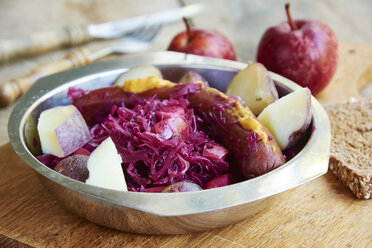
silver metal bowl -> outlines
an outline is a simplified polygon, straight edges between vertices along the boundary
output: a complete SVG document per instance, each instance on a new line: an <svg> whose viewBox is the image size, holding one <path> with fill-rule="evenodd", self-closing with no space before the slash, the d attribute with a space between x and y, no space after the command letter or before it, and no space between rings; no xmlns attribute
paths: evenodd
<svg viewBox="0 0 372 248"><path fill-rule="evenodd" d="M234 75L248 65L243 63L171 52L159 52L155 53L130 56L120 59L99 63L49 76L38 81L16 105L11 115L8 127L11 144L18 155L40 175L41 181L50 192L69 210L95 223L112 228L129 232L156 234L174 234L201 231L228 225L253 215L271 204L277 195L282 192L300 185L327 172L330 147L330 124L326 113L316 99L312 98L313 131L306 145L295 157L279 168L259 177L224 187L195 192L179 193L149 193L127 192L106 189L97 187L68 178L46 167L34 157L40 153L40 148L33 140L37 137L36 122L41 111L57 105L65 105L71 103L66 95L69 87L74 86L89 89L95 89L109 86L119 75L130 67L142 64L152 64L160 68L166 79L177 80L186 72L192 70L199 72L209 81L211 85L223 91ZM282 95L300 87L296 84L276 74L271 75Z"/></svg>

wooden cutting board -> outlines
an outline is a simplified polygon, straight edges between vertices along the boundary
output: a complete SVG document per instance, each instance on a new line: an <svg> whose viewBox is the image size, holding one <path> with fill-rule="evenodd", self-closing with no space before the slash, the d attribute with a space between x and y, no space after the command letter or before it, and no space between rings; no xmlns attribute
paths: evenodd
<svg viewBox="0 0 372 248"><path fill-rule="evenodd" d="M329 173L319 178L294 189L281 194L272 206L260 212L253 217L236 224L202 233L172 236L154 236L125 233L96 225L64 210L54 198L43 187L39 181L35 172L24 163L15 153L9 143L0 148L0 247L139 247L372 247L372 200L357 200L349 190L337 181L333 175ZM358 99L359 93L354 89L360 89L362 85L372 80L372 45L341 44L341 58L340 65L333 80L324 93L316 97L323 103L330 103L340 101L349 101L351 96ZM350 90L339 90L346 87Z"/></svg>
<svg viewBox="0 0 372 248"><path fill-rule="evenodd" d="M8 144L0 148L0 223L0 247L29 245L39 247L211 247L341 247L372 247L372 201L357 200L349 190L336 181L333 175L328 174L294 189L281 194L272 206L260 212L251 218L230 226L201 233L174 236L142 235L121 232L96 225L64 210L54 198L43 187L39 181L35 172L30 168L16 155L11 146Z"/></svg>

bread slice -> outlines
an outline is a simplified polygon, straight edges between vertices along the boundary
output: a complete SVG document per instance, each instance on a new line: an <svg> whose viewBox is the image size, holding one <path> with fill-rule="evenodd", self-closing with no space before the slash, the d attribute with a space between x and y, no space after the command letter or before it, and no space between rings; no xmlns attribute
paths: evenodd
<svg viewBox="0 0 372 248"><path fill-rule="evenodd" d="M350 188L353 193L360 199L370 199L372 192L372 98L368 98L357 102L340 104L329 105L325 107L328 113L331 125L332 135L331 152L329 168L344 185Z"/></svg>

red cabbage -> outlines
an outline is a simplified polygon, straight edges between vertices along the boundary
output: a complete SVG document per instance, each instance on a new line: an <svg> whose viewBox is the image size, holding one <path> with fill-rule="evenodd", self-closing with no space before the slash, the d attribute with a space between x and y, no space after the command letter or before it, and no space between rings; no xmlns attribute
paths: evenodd
<svg viewBox="0 0 372 248"><path fill-rule="evenodd" d="M194 94L202 89L202 85L201 83L191 82L193 83L184 84L180 84L176 86L178 89L170 95L170 98L176 98L185 96Z"/></svg>
<svg viewBox="0 0 372 248"><path fill-rule="evenodd" d="M229 165L226 161L227 149L218 144L198 129L202 120L194 115L193 109L187 108L189 103L186 99L181 97L176 99L162 100L153 97L140 102L132 109L117 105L101 123L95 125L91 128L92 140L83 147L91 152L97 145L110 135L122 159L122 165L126 178L128 189L132 191L154 191L178 182L185 181L193 182L203 187L212 179L224 174L229 170ZM185 95L198 88L194 88L182 90ZM203 152L208 154L212 156L203 156Z"/></svg>
<svg viewBox="0 0 372 248"><path fill-rule="evenodd" d="M80 88L73 87L69 87L67 94L68 97L72 100L78 99L79 98L89 93L89 90L84 89Z"/></svg>

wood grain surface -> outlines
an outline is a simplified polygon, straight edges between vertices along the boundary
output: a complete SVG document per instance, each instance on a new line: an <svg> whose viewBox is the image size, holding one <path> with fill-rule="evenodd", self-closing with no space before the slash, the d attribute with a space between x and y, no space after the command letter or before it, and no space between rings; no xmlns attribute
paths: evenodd
<svg viewBox="0 0 372 248"><path fill-rule="evenodd" d="M17 246L28 245L32 247L200 247L372 247L372 201L365 201L357 200L348 189L336 181L335 177L329 173L315 180L289 191L282 193L272 205L251 218L230 226L201 233L182 235L144 235L125 233L99 226L89 222L65 210L61 206L44 188L38 179L37 175L16 155L8 143L0 148L0 248L9 245Z"/></svg>

